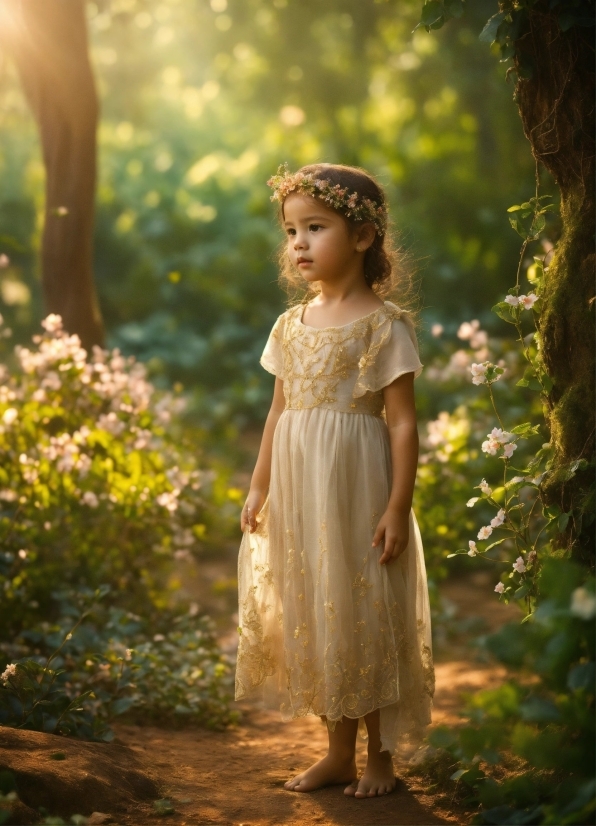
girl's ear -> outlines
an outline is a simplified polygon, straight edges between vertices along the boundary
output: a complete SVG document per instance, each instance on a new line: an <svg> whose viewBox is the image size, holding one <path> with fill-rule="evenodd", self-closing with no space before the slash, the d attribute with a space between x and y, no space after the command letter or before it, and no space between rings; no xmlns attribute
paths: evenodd
<svg viewBox="0 0 596 826"><path fill-rule="evenodd" d="M356 250L360 252L366 251L374 242L376 234L376 230L373 224L369 223L365 223L358 227L356 233Z"/></svg>

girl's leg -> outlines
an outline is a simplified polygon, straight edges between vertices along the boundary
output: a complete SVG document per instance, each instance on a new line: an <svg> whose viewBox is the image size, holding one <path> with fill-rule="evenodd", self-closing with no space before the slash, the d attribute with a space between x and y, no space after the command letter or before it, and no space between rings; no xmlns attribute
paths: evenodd
<svg viewBox="0 0 596 826"><path fill-rule="evenodd" d="M343 717L341 722L337 722L333 731L328 729L329 748L327 755L304 772L285 784L284 789L302 792L308 792L328 785L349 783L356 778L355 748L358 720Z"/></svg>
<svg viewBox="0 0 596 826"><path fill-rule="evenodd" d="M359 798L372 797L387 794L394 790L397 781L394 775L392 758L390 753L386 751L381 752L380 723L380 716L379 709L364 717L368 733L368 755L366 767L361 779L353 781L345 790L345 794Z"/></svg>

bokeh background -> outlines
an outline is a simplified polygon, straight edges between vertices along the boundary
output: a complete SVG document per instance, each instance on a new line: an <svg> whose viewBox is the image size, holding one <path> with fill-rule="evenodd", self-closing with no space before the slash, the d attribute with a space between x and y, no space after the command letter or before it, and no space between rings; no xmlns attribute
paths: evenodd
<svg viewBox="0 0 596 826"><path fill-rule="evenodd" d="M476 317L491 330L499 323L489 311L512 280L519 247L504 210L533 191L534 166L503 67L477 35L492 12L491 2L472 3L465 16L436 33L417 28L420 4L350 0L293 3L258 0L115 0L87 4L92 60L101 97L95 272L109 343L148 362L153 377L164 385L179 381L192 395L203 424L243 428L262 419L271 387L257 361L267 333L285 302L276 281L275 250L280 238L265 182L282 161L294 168L317 160L361 165L377 175L388 191L395 225L418 264L423 322L422 349L427 361L434 354L431 326L440 323L451 338L462 322ZM2 313L20 338L34 330L41 315L38 267L44 177L37 133L10 62L4 58L0 78L0 225L20 245L1 281ZM422 415L431 415L444 405L427 385L419 391Z"/></svg>
<svg viewBox="0 0 596 826"><path fill-rule="evenodd" d="M0 54L0 725L110 740L119 721L162 726L157 744L180 724L228 729L230 744L240 735L231 691L238 619L236 569L240 515L274 382L258 363L267 335L288 300L277 283L276 257L282 238L266 181L283 162L291 168L322 161L359 165L373 173L387 190L396 234L415 265L423 372L416 384L421 450L414 500L426 556L439 687L436 720L458 724L462 684L469 690L468 722L457 731L436 727L420 775L429 789L444 789L444 810L485 806L485 823L585 823L594 813L594 577L567 558L560 538L593 501L584 490L577 514L561 500L543 508L540 485L552 455L538 380L549 382L533 334L543 304L543 277L561 232L556 185L544 170L537 174L499 47L477 37L498 6L491 0L463 2L426 0L429 19L439 10L455 18L432 32L419 25L422 0L97 0L85 3L90 57L100 98L94 268L108 351L87 353L50 318L43 323L41 264L45 176L38 131L8 52ZM563 32L586 31L589 0L560 0L547 6ZM481 447L495 426L515 431L517 450L510 465ZM500 420L485 386L473 385L470 366L488 360L505 371L491 388ZM496 518L498 540L471 559L469 542L484 541L500 504L508 508L507 524ZM534 311L497 304L517 288L538 297ZM541 1L510 5L517 17L543 14ZM561 471L565 484L589 461L575 456ZM492 503L479 490L482 478L492 489ZM494 669L495 657L521 675ZM515 53L505 25L503 51ZM543 202L528 204L538 187ZM524 606L533 622L519 623ZM550 283L562 280L560 263ZM52 221L62 213L49 204Z"/></svg>

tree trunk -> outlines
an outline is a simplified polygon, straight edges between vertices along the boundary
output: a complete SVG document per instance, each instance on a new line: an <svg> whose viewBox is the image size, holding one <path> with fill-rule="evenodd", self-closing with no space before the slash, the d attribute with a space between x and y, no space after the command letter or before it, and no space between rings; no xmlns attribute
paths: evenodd
<svg viewBox="0 0 596 826"><path fill-rule="evenodd" d="M67 332L79 334L85 348L104 343L103 326L93 280L92 264L98 104L94 81L89 61L86 25L83 0L1 0L4 5L3 13L7 22L1 33L2 42L15 60L24 90L39 127L46 173L46 199L42 254L42 279L46 311L61 315Z"/></svg>
<svg viewBox="0 0 596 826"><path fill-rule="evenodd" d="M550 11L548 2L539 2L529 10L528 24L516 44L518 67L521 61L533 65L532 77L517 82L516 96L525 132L537 161L543 164L555 178L561 193L562 234L553 260L545 273L540 330L545 366L554 384L548 399L546 412L554 450L552 470L543 485L546 500L573 514L567 529L560 537L561 547L570 547L575 558L594 564L594 517L593 512L595 428L594 395L595 345L594 298L594 64L593 28L576 26L562 33L556 15ZM581 457L592 465L570 478L567 467Z"/></svg>

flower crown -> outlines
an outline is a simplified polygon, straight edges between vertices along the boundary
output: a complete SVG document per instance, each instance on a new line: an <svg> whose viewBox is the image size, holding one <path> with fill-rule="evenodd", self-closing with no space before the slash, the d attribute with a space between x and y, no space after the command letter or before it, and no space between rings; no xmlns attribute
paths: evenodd
<svg viewBox="0 0 596 826"><path fill-rule="evenodd" d="M268 180L267 185L274 191L270 199L282 203L291 192L297 191L318 198L327 204L333 209L343 213L347 217L354 220L371 222L375 227L378 235L382 237L385 233L387 224L386 206L377 204L367 197L362 197L356 192L350 192L339 184L335 184L325 179L318 179L311 173L290 173L287 164L279 166L277 173Z"/></svg>

